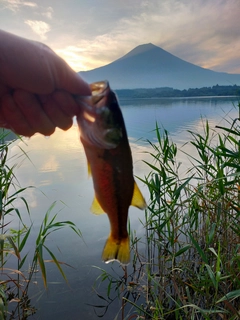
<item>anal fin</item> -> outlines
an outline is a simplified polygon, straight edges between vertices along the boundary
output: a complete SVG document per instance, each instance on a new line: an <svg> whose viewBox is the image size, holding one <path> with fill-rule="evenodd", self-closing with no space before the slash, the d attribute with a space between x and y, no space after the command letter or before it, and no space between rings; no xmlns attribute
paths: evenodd
<svg viewBox="0 0 240 320"><path fill-rule="evenodd" d="M99 215L105 213L98 201L96 197L97 196L95 196L91 206L91 209L92 213L97 214L95 215Z"/></svg>

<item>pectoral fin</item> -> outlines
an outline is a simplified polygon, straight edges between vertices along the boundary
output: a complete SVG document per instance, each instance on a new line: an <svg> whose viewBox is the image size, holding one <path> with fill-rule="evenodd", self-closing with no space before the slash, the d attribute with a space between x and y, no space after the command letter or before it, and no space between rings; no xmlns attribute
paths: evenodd
<svg viewBox="0 0 240 320"><path fill-rule="evenodd" d="M105 213L102 208L97 199L95 195L91 208L91 210L94 214L99 215Z"/></svg>
<svg viewBox="0 0 240 320"><path fill-rule="evenodd" d="M132 200L131 205L136 207L140 209L145 209L147 205L146 204L145 199L143 197L141 192L136 183L135 181L134 184L134 189L133 196Z"/></svg>

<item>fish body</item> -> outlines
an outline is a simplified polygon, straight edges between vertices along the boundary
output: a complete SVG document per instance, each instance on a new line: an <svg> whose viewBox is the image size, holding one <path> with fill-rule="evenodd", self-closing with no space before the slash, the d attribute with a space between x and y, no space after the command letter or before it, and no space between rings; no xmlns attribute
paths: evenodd
<svg viewBox="0 0 240 320"><path fill-rule="evenodd" d="M103 251L102 256L103 261L108 262L116 260L125 265L129 263L130 257L129 238L127 230L128 211L130 204L142 209L145 208L146 204L144 199L134 180L133 173L132 155L122 114L115 94L111 91L107 82L100 82L91 85L93 95L90 104L88 100L84 109L83 107L83 113L79 115L77 119L80 130L80 137L87 157L89 172L92 176L95 193L95 197L91 209L95 214L99 214L103 212L107 213L110 223L110 234Z"/></svg>

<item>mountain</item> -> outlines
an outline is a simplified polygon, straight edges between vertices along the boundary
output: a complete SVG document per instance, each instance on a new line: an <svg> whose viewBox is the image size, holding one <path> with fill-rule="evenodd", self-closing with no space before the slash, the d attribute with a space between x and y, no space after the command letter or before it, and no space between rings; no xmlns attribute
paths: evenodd
<svg viewBox="0 0 240 320"><path fill-rule="evenodd" d="M122 57L107 65L88 71L80 72L80 75L89 83L102 80L108 80L113 89L153 88L158 87L172 87L178 89L198 88L206 86L212 86L217 84L222 85L240 85L240 74L230 74L221 72L217 72L197 66L181 59L158 47L150 43L138 46Z"/></svg>

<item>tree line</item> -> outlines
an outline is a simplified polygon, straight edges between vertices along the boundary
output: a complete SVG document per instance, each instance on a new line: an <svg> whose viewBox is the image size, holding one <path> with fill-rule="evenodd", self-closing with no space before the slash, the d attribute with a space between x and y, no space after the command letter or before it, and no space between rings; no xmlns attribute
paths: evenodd
<svg viewBox="0 0 240 320"><path fill-rule="evenodd" d="M193 88L186 89L182 90L176 89L169 87L152 88L126 89L121 89L115 90L119 98L151 98L174 97L186 97L209 96L240 96L240 86L236 85L220 85L216 85L211 87Z"/></svg>

